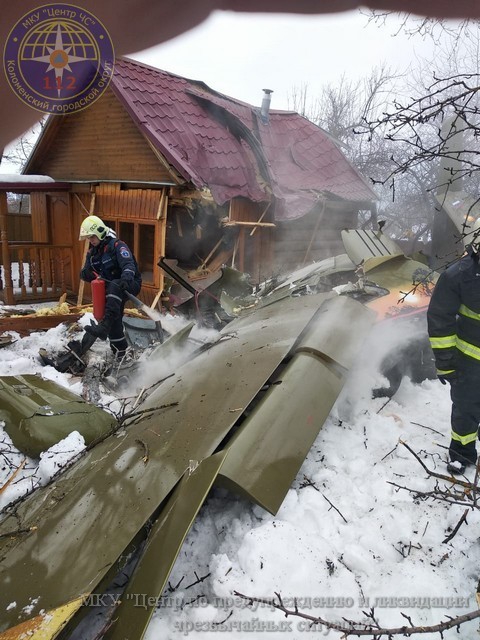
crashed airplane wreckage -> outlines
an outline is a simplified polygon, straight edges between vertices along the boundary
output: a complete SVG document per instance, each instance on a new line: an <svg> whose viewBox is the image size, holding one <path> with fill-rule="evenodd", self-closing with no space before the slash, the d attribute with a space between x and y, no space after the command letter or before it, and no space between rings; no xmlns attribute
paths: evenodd
<svg viewBox="0 0 480 640"><path fill-rule="evenodd" d="M385 245L376 245L367 261L357 256L369 278L369 285L346 287L347 295L340 295L325 284L333 273L353 271L357 266L346 256L310 266L253 305L236 305L239 316L221 330L215 342L200 349L150 393L109 437L103 438L53 481L8 508L0 525L0 639L39 638L89 638L84 629L90 595L104 593L114 578L134 557L130 580L122 587L93 638L142 639L157 601L161 597L181 545L212 486L222 486L249 499L275 515L329 413L377 317L381 301L384 315L395 315L401 293L410 290L420 265ZM426 296L414 295L413 311L425 310ZM136 593L148 594L148 607L134 607ZM27 377L20 386L32 383Z"/></svg>

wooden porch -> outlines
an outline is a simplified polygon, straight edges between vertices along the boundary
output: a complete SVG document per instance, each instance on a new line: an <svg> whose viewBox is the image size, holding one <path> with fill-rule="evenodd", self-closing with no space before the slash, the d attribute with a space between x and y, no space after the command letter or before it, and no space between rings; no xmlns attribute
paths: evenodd
<svg viewBox="0 0 480 640"><path fill-rule="evenodd" d="M29 196L29 205L35 201L47 203L47 190L51 193L53 188L57 194L67 199L65 192L71 185L48 182L46 184L26 181L13 184L1 183L0 196L0 300L9 305L56 300L63 294L73 295L75 288L74 282L78 277L75 272L72 237L70 233L65 233L65 229L58 229L52 242L50 237L48 216L46 210L35 219L29 210L26 215L10 212L7 194Z"/></svg>
<svg viewBox="0 0 480 640"><path fill-rule="evenodd" d="M12 305L20 303L49 301L58 299L62 294L74 295L73 281L78 275L73 272L72 245L55 246L55 247L32 243L9 243L2 240L2 256L0 276L0 298L5 304Z"/></svg>

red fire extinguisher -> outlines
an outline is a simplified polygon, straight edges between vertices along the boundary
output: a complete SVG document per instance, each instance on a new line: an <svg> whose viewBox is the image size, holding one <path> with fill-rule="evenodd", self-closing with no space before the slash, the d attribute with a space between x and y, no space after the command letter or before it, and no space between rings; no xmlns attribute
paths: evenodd
<svg viewBox="0 0 480 640"><path fill-rule="evenodd" d="M105 284L104 280L97 276L91 283L92 298L93 304L93 314L96 321L99 322L103 319L105 312L106 293Z"/></svg>

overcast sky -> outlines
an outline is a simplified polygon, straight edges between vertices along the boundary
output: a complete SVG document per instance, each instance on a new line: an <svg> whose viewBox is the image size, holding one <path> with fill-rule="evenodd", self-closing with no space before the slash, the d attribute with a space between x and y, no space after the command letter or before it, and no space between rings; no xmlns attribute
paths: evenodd
<svg viewBox="0 0 480 640"><path fill-rule="evenodd" d="M386 27L379 28L359 12L353 12L314 16L302 16L279 14L247 14L227 12L217 12L198 27L163 45L129 56L156 67L190 78L203 81L215 90L256 105L261 103L263 88L273 89L272 108L285 109L292 107L291 95L294 86L308 85L308 95L312 98L318 97L322 84L333 83L344 74L352 78L361 78L368 75L371 69L384 61L397 71L404 70L416 55L428 55L431 51L431 42L418 38L410 39L403 35L393 36L398 26L398 20L391 19Z"/></svg>

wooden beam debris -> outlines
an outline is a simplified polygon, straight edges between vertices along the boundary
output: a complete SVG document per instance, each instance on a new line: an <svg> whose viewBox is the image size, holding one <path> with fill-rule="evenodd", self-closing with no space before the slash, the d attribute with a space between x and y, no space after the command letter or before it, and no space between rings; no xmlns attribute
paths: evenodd
<svg viewBox="0 0 480 640"><path fill-rule="evenodd" d="M224 224L224 226L233 226L256 227L268 227L275 228L277 224L273 223L262 222L246 221L229 221Z"/></svg>
<svg viewBox="0 0 480 640"><path fill-rule="evenodd" d="M158 220L163 219L167 217L168 199L167 191L166 189L162 189L156 217L157 219Z"/></svg>
<svg viewBox="0 0 480 640"><path fill-rule="evenodd" d="M255 226L250 233L250 237L252 237L255 233L257 229L257 228L262 221L266 214L271 204L271 202L269 202L265 208Z"/></svg>

